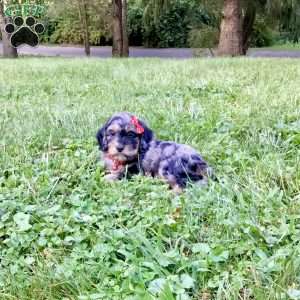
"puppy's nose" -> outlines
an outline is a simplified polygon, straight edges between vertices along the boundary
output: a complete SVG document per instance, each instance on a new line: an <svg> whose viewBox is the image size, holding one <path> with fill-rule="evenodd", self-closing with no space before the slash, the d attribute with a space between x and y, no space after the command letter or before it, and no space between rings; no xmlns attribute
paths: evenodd
<svg viewBox="0 0 300 300"><path fill-rule="evenodd" d="M116 148L118 152L122 152L124 148L123 146L117 146Z"/></svg>

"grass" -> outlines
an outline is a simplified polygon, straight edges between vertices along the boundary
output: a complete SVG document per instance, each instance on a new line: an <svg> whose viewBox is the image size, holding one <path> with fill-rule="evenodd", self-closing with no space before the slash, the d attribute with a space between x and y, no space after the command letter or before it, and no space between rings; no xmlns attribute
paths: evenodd
<svg viewBox="0 0 300 300"><path fill-rule="evenodd" d="M295 60L255 59L166 60L152 59L108 60L93 59L24 58L17 60L0 60L0 106L0 299L64 299L94 300L99 299L149 300L268 299L300 299L300 96L300 62ZM176 197L159 180L139 176L110 185L103 180L104 169L98 159L95 134L100 125L115 111L130 111L147 120L159 138L190 144L199 150L215 170L221 182L211 184L206 188L190 187L184 195Z"/></svg>
<svg viewBox="0 0 300 300"><path fill-rule="evenodd" d="M276 44L269 47L258 48L254 48L252 49L261 50L270 50L285 51L283 50L290 51L300 51L300 43L298 43L284 42L286 43Z"/></svg>

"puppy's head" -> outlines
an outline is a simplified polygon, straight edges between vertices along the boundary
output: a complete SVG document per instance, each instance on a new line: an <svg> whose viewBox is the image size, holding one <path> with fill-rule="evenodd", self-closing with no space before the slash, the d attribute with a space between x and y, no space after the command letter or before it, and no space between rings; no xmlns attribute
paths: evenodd
<svg viewBox="0 0 300 300"><path fill-rule="evenodd" d="M100 150L118 160L126 162L127 161L131 161L137 159L140 149L146 147L150 142L153 138L153 134L151 130L145 125L145 123L139 120L133 115L129 113L123 112L114 115L109 119L97 133L97 138L99 145Z"/></svg>

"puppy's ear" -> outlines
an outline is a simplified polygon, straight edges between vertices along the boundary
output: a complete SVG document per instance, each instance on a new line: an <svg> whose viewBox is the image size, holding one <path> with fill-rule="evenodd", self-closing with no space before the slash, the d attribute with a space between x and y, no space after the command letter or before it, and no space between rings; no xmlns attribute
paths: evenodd
<svg viewBox="0 0 300 300"><path fill-rule="evenodd" d="M154 135L152 130L142 121L139 121L142 126L144 129L144 131L141 137L141 141L140 148L141 152L146 152L148 150L150 142L154 139Z"/></svg>
<svg viewBox="0 0 300 300"><path fill-rule="evenodd" d="M108 149L107 140L106 142L105 134L106 126L105 124L102 128L101 127L97 133L96 137L99 145L99 149L102 151L107 151Z"/></svg>

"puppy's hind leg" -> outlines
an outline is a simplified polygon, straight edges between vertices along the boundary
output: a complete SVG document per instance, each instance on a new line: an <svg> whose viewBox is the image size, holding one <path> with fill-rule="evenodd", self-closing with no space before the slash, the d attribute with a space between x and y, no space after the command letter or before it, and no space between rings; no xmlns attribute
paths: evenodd
<svg viewBox="0 0 300 300"><path fill-rule="evenodd" d="M178 195L182 194L184 190L184 186L183 186L178 182L176 180L175 176L171 175L170 175L166 177L165 176L165 180L169 186L172 190L173 193L177 195Z"/></svg>

